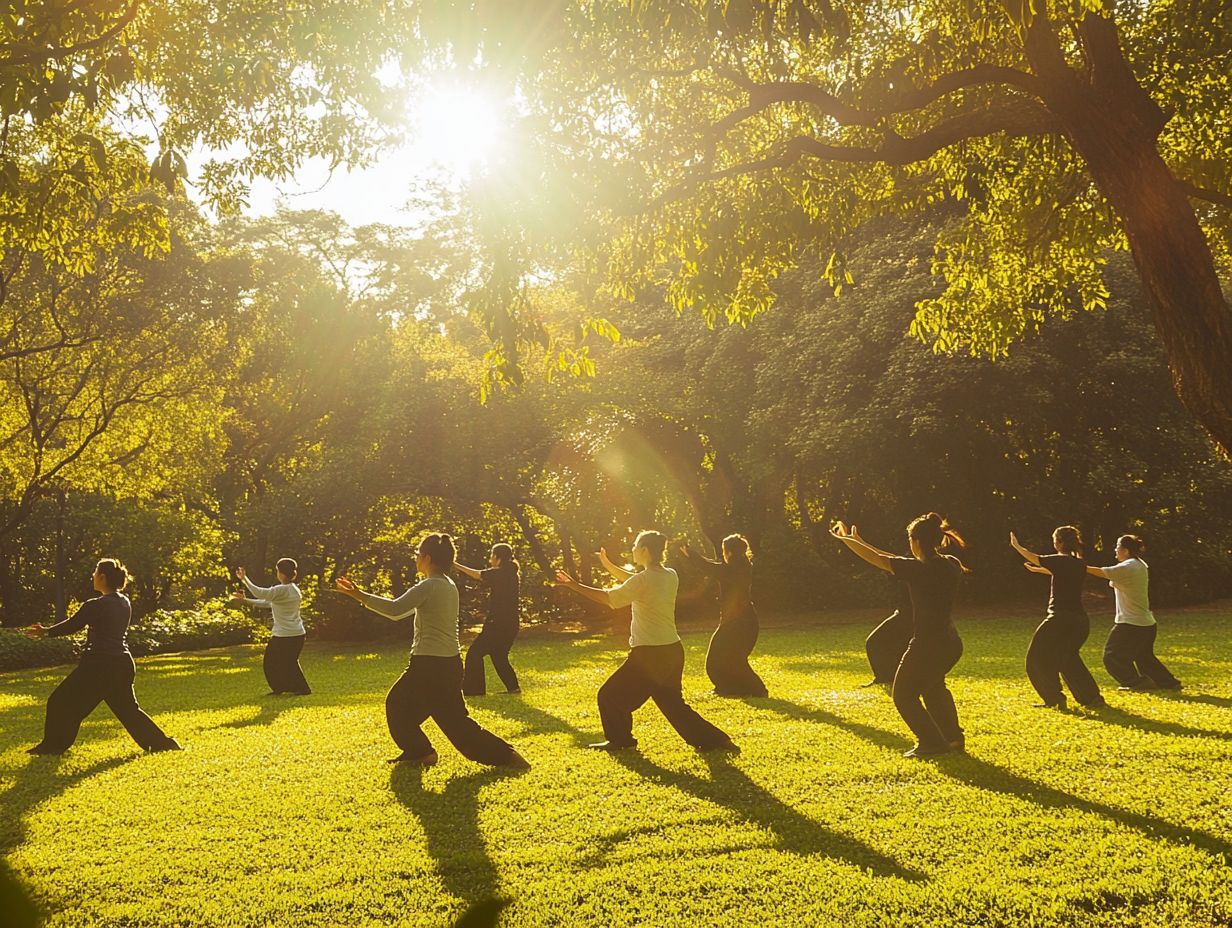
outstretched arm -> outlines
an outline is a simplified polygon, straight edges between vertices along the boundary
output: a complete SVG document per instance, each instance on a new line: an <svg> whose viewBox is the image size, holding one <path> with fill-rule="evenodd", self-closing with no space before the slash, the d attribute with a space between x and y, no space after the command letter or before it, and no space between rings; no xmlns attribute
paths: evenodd
<svg viewBox="0 0 1232 928"><path fill-rule="evenodd" d="M841 541L854 553L869 564L883 571L892 572L890 557L862 540L840 521L835 523L830 532L832 536Z"/></svg>
<svg viewBox="0 0 1232 928"><path fill-rule="evenodd" d="M265 600L270 600L273 596L275 591L275 587L262 587L258 586L247 577L245 569L242 566L236 569L236 576L255 597Z"/></svg>
<svg viewBox="0 0 1232 928"><path fill-rule="evenodd" d="M880 548L864 540L858 531L858 528L853 524L850 528L849 535L861 543L866 547L887 558L891 558L895 556L893 553Z"/></svg>
<svg viewBox="0 0 1232 928"><path fill-rule="evenodd" d="M632 576L631 572L612 562L608 556L605 548L600 548L599 552L599 559L602 566L617 580L622 582Z"/></svg>
<svg viewBox="0 0 1232 928"><path fill-rule="evenodd" d="M73 615L64 621L47 626L36 624L27 628L26 633L27 637L38 639L46 637L54 638L72 634L84 628L88 625L91 612L95 608L92 600L82 605Z"/></svg>
<svg viewBox="0 0 1232 928"><path fill-rule="evenodd" d="M272 608L272 604L269 600L256 598L246 598L243 593L235 590L231 595L231 601L245 604L258 606L266 608Z"/></svg>
<svg viewBox="0 0 1232 928"><path fill-rule="evenodd" d="M576 580L563 570L558 570L553 585L573 590L589 600L603 606L612 608L608 590L585 585Z"/></svg>
<svg viewBox="0 0 1232 928"><path fill-rule="evenodd" d="M467 566L455 561L454 563L454 567L464 574L472 579L477 580L481 580L481 571Z"/></svg>
<svg viewBox="0 0 1232 928"><path fill-rule="evenodd" d="M380 596L362 591L349 578L341 577L336 580L336 590L354 599L366 608L392 620L400 620L411 614L423 601L428 591L424 582L420 582L395 599Z"/></svg>
<svg viewBox="0 0 1232 928"><path fill-rule="evenodd" d="M1104 579L1109 579L1103 568L1096 567L1087 565L1086 569L1087 573L1094 576Z"/></svg>
<svg viewBox="0 0 1232 928"><path fill-rule="evenodd" d="M1010 532L1009 540L1011 547L1030 564L1038 566L1040 562L1038 555L1028 550L1021 546L1016 537L1015 532Z"/></svg>

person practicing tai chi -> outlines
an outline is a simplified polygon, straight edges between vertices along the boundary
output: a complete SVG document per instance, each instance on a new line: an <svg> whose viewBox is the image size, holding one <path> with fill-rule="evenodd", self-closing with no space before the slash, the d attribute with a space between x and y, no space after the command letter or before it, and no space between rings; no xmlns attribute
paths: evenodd
<svg viewBox="0 0 1232 928"><path fill-rule="evenodd" d="M311 690L298 661L307 636L300 610L302 595L295 582L298 572L297 562L290 558L281 558L276 565L277 586L259 587L247 577L244 567L237 568L235 575L255 598L246 598L242 592L235 591L231 600L270 609L272 614L272 634L265 649L263 661L264 674L272 694L310 695Z"/></svg>
<svg viewBox="0 0 1232 928"><path fill-rule="evenodd" d="M136 743L148 752L181 750L181 744L166 734L139 706L134 692L135 662L125 639L131 619L131 604L123 591L132 578L118 560L105 558L98 561L93 576L93 586L98 596L88 600L67 620L48 626L37 624L27 628L26 633L30 638L61 637L87 628L86 646L78 665L53 691L48 700L43 740L27 752L36 755L59 755L68 750L77 738L81 724L101 702L105 702Z"/></svg>
<svg viewBox="0 0 1232 928"><path fill-rule="evenodd" d="M1082 602L1082 586L1086 576L1082 539L1078 528L1069 525L1056 528L1052 534L1055 554L1038 555L1021 546L1014 533L1010 532L1010 545L1024 559L1029 570L1051 576L1051 590L1045 619L1036 629L1026 654L1026 670L1029 679L1042 700L1040 707L1066 710L1067 700L1061 685L1062 678L1077 702L1090 709L1107 706L1095 680L1083 661L1080 650L1090 633L1090 622Z"/></svg>
<svg viewBox="0 0 1232 928"><path fill-rule="evenodd" d="M894 677L892 695L896 708L918 741L904 756L925 759L966 748L953 697L946 684L946 676L962 655L962 642L952 621L952 607L959 578L966 569L956 557L942 553L943 546L963 546L962 540L937 512L912 520L907 529L912 558L891 556L862 540L854 526L850 529L838 521L830 533L866 562L903 580L909 588L912 606L913 635Z"/></svg>
<svg viewBox="0 0 1232 928"><path fill-rule="evenodd" d="M633 550L633 562L640 570L633 573L612 563L603 549L599 557L605 569L622 583L615 588L603 589L583 585L563 570L556 573L556 585L570 589L598 604L614 609L631 605L630 651L625 661L614 671L598 692L598 707L606 740L590 745L595 749L613 751L636 748L637 742L632 732L632 713L651 699L686 743L701 751L739 752L729 736L686 704L681 690L685 652L676 628L674 611L679 579L675 571L663 565L666 537L656 531L643 531L637 536Z"/></svg>
<svg viewBox="0 0 1232 928"><path fill-rule="evenodd" d="M1149 567L1141 558L1146 546L1140 537L1126 534L1118 538L1116 550L1117 564L1102 568L1087 566L1088 573L1108 580L1114 592L1116 609L1113 626L1106 643L1103 658L1107 672L1118 682L1120 690L1141 690L1157 688L1179 690L1183 685L1163 664L1153 652L1157 634L1157 624L1149 603Z"/></svg>
<svg viewBox="0 0 1232 928"><path fill-rule="evenodd" d="M680 547L681 554L719 585L720 613L718 627L712 635L706 655L706 671L714 686L714 694L725 697L768 696L766 685L748 663L748 659L754 648L759 634L758 616L751 597L752 577L752 560L747 540L739 534L732 534L723 539L721 546L722 561L707 558L695 552L686 544Z"/></svg>
<svg viewBox="0 0 1232 928"><path fill-rule="evenodd" d="M465 696L483 696L486 692L485 656L490 656L494 668L509 694L521 693L518 679L509 659L509 654L519 631L519 609L520 567L509 544L499 543L491 547L488 569L477 569L455 562L456 569L489 588L488 614L480 633L470 645L465 658L462 689Z"/></svg>
<svg viewBox="0 0 1232 928"><path fill-rule="evenodd" d="M414 612L412 649L408 666L385 697L388 728L401 753L389 762L431 767L439 757L421 727L428 718L434 719L448 740L469 760L492 766L528 769L530 765L510 744L485 729L469 716L462 692L463 667L458 637L459 593L452 579L446 574L454 565L455 547L449 534L433 533L422 538L416 553L416 566L423 579L394 600L364 592L346 577L337 578L336 589L386 618L399 620Z"/></svg>

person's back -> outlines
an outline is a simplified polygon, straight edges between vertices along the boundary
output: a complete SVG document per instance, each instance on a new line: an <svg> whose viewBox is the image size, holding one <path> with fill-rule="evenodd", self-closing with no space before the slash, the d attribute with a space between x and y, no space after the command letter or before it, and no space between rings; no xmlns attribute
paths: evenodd
<svg viewBox="0 0 1232 928"><path fill-rule="evenodd" d="M668 645L681 641L675 623L675 606L679 583L678 574L673 570L656 564L632 575L623 584L608 592L613 609L628 604L633 609L630 631L630 647Z"/></svg>
<svg viewBox="0 0 1232 928"><path fill-rule="evenodd" d="M457 657L460 652L458 628L459 596L457 587L447 575L423 578L416 586L418 593L413 624L413 638L411 652L413 656Z"/></svg>
<svg viewBox="0 0 1232 928"><path fill-rule="evenodd" d="M92 599L83 604L77 616L88 629L85 648L83 656L100 657L118 657L130 654L126 638L131 619L131 602L123 593L113 592Z"/></svg>
<svg viewBox="0 0 1232 928"><path fill-rule="evenodd" d="M1132 557L1102 570L1114 592L1116 607L1114 623L1141 626L1148 626L1157 624L1149 603L1149 569L1147 563L1136 557Z"/></svg>

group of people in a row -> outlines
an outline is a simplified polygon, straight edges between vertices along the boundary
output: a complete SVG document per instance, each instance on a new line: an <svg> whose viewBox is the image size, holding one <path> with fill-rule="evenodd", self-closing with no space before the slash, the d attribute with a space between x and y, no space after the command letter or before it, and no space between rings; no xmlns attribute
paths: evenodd
<svg viewBox="0 0 1232 928"><path fill-rule="evenodd" d="M487 765L527 768L530 764L507 742L483 728L468 713L465 697L485 694L484 657L490 657L509 694L522 692L508 656L519 628L519 566L508 544L493 545L487 569L458 564L452 536L435 532L422 539L415 554L419 582L394 599L365 592L345 576L336 580L336 590L392 621L414 615L410 663L385 697L388 728L401 753L390 762L429 766L439 758L422 727L430 717L464 757ZM904 596L898 610L875 629L865 643L875 682L891 684L894 704L917 740L906 756L924 758L964 749L965 739L946 677L962 655L962 643L952 619L954 597L965 565L947 550L964 546L962 540L940 515L931 512L912 521L907 530L911 557L900 557L867 543L853 526L836 523L831 534L866 562L897 577ZM1101 568L1086 565L1079 530L1065 525L1053 533L1055 553L1038 555L1009 540L1030 569L1053 578L1047 617L1036 631L1027 654L1027 674L1047 707L1066 707L1062 679L1078 702L1092 708L1106 704L1079 651L1091 628L1080 596L1087 573L1107 579L1116 593L1116 619L1104 653L1105 666L1123 689L1181 687L1154 654L1156 624L1149 606L1147 569L1140 537L1126 534L1117 541L1117 565ZM617 583L608 588L584 585L562 570L554 583L608 608L631 607L630 653L598 691L598 706L605 739L590 746L607 752L635 748L632 713L651 699L685 741L700 751L739 752L732 738L687 704L682 687L685 653L675 622L678 574L664 564L667 538L657 531L642 531L632 547L633 571L616 564L601 549L599 562ZM88 629L82 661L49 697L44 737L31 754L60 754L73 744L82 721L104 700L140 746L149 751L181 749L139 708L133 691L134 663L125 641L132 610L123 590L131 578L118 560L99 560L92 580L98 594L64 622L29 627L31 637L57 637ZM706 668L718 696L766 696L765 684L747 662L760 631L752 597L752 562L747 540L733 534L722 541L721 560L706 559L684 544L679 552L719 583L720 621L708 648ZM271 694L307 695L311 691L298 660L305 640L295 560L283 557L276 565L278 585L258 587L240 567L235 574L251 595L235 592L232 599L270 609L274 624L263 662ZM488 618L462 662L459 638L459 592L450 574L456 570L490 589Z"/></svg>

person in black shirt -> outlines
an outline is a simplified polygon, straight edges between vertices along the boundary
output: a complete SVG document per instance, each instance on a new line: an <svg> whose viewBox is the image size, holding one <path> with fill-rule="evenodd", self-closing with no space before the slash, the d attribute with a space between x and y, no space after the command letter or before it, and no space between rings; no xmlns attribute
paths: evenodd
<svg viewBox="0 0 1232 928"><path fill-rule="evenodd" d="M1051 590L1046 617L1034 633L1026 655L1026 668L1028 677L1042 700L1041 707L1067 709L1067 701L1061 685L1062 678L1077 701L1087 707L1098 708L1106 705L1096 682L1081 657L1080 649L1089 636L1090 624L1081 596L1086 573L1081 534L1075 526L1060 526L1052 532L1055 554L1037 555L1020 545L1014 533L1010 533L1010 544L1024 559L1029 570L1051 576Z"/></svg>
<svg viewBox="0 0 1232 928"><path fill-rule="evenodd" d="M706 558L692 551L686 543L679 550L687 559L719 584L720 606L720 622L710 641L706 658L706 671L713 684L715 695L730 697L756 696L763 697L768 695L765 684L747 662L759 635L758 616L751 598L752 564L747 540L739 534L732 534L722 540L722 562Z"/></svg>
<svg viewBox="0 0 1232 928"><path fill-rule="evenodd" d="M76 740L81 723L101 702L105 702L140 747L152 752L182 749L177 741L167 736L139 706L134 693L135 663L126 643L126 633L131 620L131 604L122 591L131 579L122 564L113 558L98 561L93 577L94 588L100 595L85 602L71 618L52 626L34 625L26 629L30 638L59 637L88 628L86 647L78 666L54 690L48 700L44 737L40 743L29 750L30 754L58 755L68 750Z"/></svg>
<svg viewBox="0 0 1232 928"><path fill-rule="evenodd" d="M494 668L509 694L519 694L521 690L517 676L509 660L509 654L519 631L519 611L520 567L509 544L498 543L491 548L489 569L475 569L455 562L454 566L465 575L486 585L490 591L487 617L481 630L467 651L464 667L463 694L469 696L483 696L486 692L484 657L490 656Z"/></svg>
<svg viewBox="0 0 1232 928"><path fill-rule="evenodd" d="M942 553L943 546L963 544L962 540L937 512L916 518L907 528L913 558L893 557L863 541L854 526L849 530L839 521L830 533L868 563L903 580L909 588L912 606L913 635L895 674L892 695L900 715L917 738L917 745L905 752L906 757L925 758L965 749L965 738L959 724L956 707L945 678L962 655L962 642L952 621L952 606L959 578L966 569L957 558Z"/></svg>

